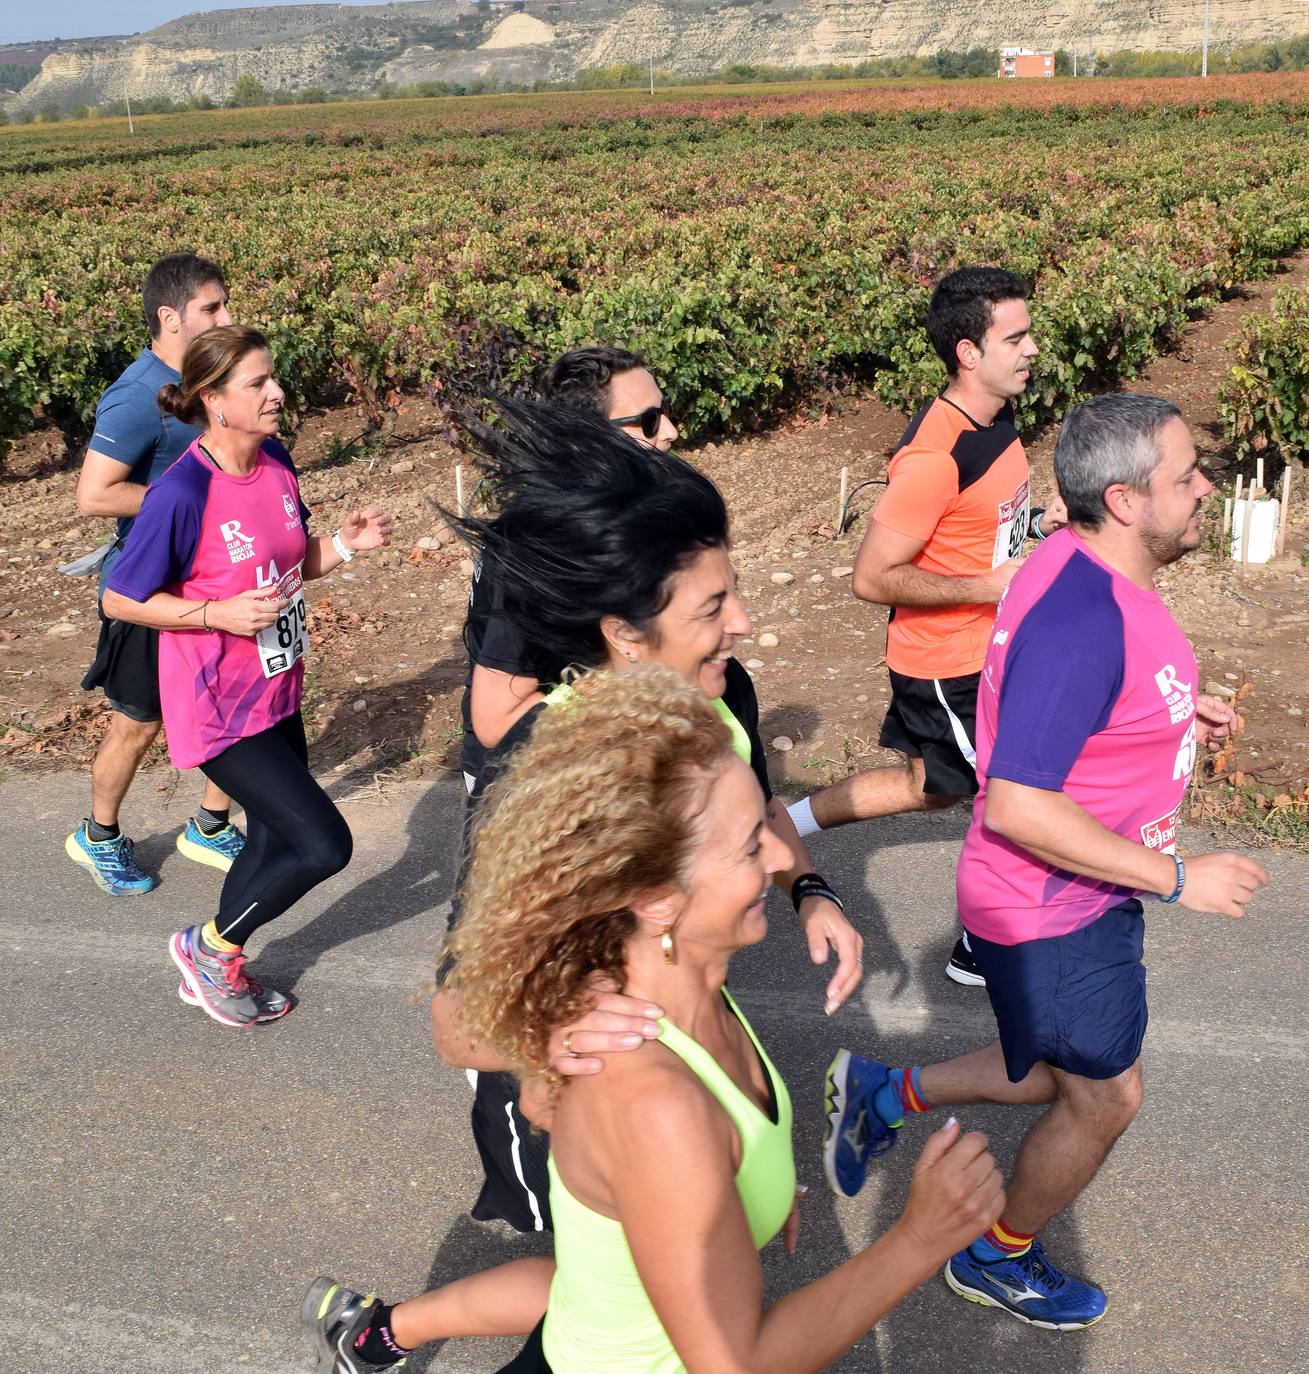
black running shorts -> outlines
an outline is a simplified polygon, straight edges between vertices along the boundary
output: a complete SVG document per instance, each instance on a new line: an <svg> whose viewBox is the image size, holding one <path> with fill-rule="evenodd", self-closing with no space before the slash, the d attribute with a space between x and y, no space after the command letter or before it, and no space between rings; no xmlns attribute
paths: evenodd
<svg viewBox="0 0 1309 1374"><path fill-rule="evenodd" d="M96 656L81 685L86 691L101 688L113 709L132 720L144 723L161 721L162 717L159 690L158 663L158 632L155 628L106 619L102 616Z"/></svg>
<svg viewBox="0 0 1309 1374"><path fill-rule="evenodd" d="M924 793L936 796L974 796L977 791L975 744L976 706L980 673L960 677L923 680L888 671L893 695L879 738L880 746L923 760L925 772Z"/></svg>

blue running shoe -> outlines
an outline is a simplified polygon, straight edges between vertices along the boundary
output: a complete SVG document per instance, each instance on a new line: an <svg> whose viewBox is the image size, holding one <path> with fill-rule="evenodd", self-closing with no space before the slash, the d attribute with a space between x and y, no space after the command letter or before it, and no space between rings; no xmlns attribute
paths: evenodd
<svg viewBox="0 0 1309 1374"><path fill-rule="evenodd" d="M1046 1258L1039 1243L1035 1242L1023 1255L988 1263L978 1262L966 1249L951 1257L942 1273L949 1288L969 1301L1001 1309L1027 1323L1050 1330L1076 1330L1090 1326L1104 1315L1107 1305L1105 1294L1097 1288L1059 1270Z"/></svg>
<svg viewBox="0 0 1309 1374"><path fill-rule="evenodd" d="M176 847L181 854L195 861L215 868L226 873L245 845L245 836L236 826L229 823L211 836L201 830L194 818L190 818L184 831L177 837Z"/></svg>
<svg viewBox="0 0 1309 1374"><path fill-rule="evenodd" d="M875 1094L886 1083L891 1071L886 1064L857 1056L842 1048L835 1056L827 1071L825 1098L826 1123L824 1145L824 1167L830 1185L839 1195L854 1197L863 1186L868 1160L886 1152L895 1142L894 1132L904 1121L884 1122L872 1106Z"/></svg>
<svg viewBox="0 0 1309 1374"><path fill-rule="evenodd" d="M121 834L113 839L99 842L90 840L86 820L65 841L65 852L75 863L87 869L98 887L111 896L135 895L151 891L156 885L156 879L140 869L134 860L132 840Z"/></svg>

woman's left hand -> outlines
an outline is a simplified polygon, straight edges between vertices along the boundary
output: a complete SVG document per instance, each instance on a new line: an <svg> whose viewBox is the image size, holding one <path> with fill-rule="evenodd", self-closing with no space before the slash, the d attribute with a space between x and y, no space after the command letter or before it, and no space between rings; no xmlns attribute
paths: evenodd
<svg viewBox="0 0 1309 1374"><path fill-rule="evenodd" d="M826 990L825 1011L829 1016L840 1007L857 987L863 976L863 940L838 906L825 897L813 894L800 902L799 917L809 948L812 961L817 965L827 962L829 947L836 952L838 960L836 972Z"/></svg>
<svg viewBox="0 0 1309 1374"><path fill-rule="evenodd" d="M393 522L391 517L377 508L370 506L347 515L341 527L341 537L346 546L353 551L363 551L377 548L389 543Z"/></svg>

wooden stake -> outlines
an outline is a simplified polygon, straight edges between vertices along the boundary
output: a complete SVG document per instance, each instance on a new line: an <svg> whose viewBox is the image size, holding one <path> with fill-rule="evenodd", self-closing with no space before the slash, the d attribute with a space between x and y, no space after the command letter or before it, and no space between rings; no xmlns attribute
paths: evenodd
<svg viewBox="0 0 1309 1374"><path fill-rule="evenodd" d="M1254 484L1254 489L1262 491L1264 487L1264 462L1262 458L1256 459L1256 472Z"/></svg>
<svg viewBox="0 0 1309 1374"><path fill-rule="evenodd" d="M1224 501L1223 521L1222 530L1222 538L1226 540L1230 531L1231 525L1233 506L1233 501L1231 497L1227 497Z"/></svg>
<svg viewBox="0 0 1309 1374"><path fill-rule="evenodd" d="M1291 473L1290 466L1288 461L1283 474L1276 552L1279 558L1283 556L1289 516Z"/></svg>
<svg viewBox="0 0 1309 1374"><path fill-rule="evenodd" d="M461 518L465 515L463 479L461 465L455 465L456 510Z"/></svg>
<svg viewBox="0 0 1309 1374"><path fill-rule="evenodd" d="M835 529L835 537L839 539L843 531L843 526L845 518L848 487L848 467L843 466L840 472L839 497L837 519Z"/></svg>
<svg viewBox="0 0 1309 1374"><path fill-rule="evenodd" d="M1236 512L1242 497L1243 475L1238 473L1235 483L1233 501L1233 513L1232 540L1229 552L1231 557L1235 560L1236 548L1236 538L1237 532L1235 524Z"/></svg>
<svg viewBox="0 0 1309 1374"><path fill-rule="evenodd" d="M1249 491L1246 497L1246 508L1242 527L1241 554L1241 562L1247 564L1251 561L1249 552L1254 508L1253 491Z"/></svg>

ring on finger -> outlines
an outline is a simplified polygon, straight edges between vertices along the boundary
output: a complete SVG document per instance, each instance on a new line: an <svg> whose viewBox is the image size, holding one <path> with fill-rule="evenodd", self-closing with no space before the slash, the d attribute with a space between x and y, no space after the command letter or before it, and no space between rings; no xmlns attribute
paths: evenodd
<svg viewBox="0 0 1309 1374"><path fill-rule="evenodd" d="M563 1052L570 1057L577 1057L577 1052L572 1048L573 1030L568 1030L564 1035L562 1045Z"/></svg>

